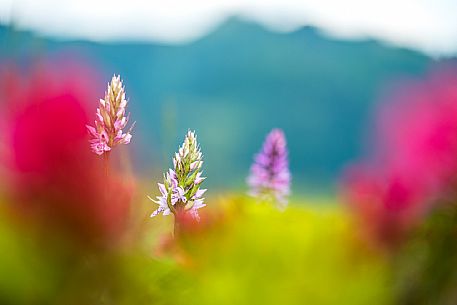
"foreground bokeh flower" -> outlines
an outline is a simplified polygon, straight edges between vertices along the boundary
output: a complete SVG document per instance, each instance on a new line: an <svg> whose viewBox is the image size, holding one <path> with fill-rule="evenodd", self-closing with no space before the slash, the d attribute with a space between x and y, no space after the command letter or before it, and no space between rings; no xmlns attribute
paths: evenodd
<svg viewBox="0 0 457 305"><path fill-rule="evenodd" d="M170 169L164 176L164 183L157 183L162 196L157 196L157 200L148 198L160 206L150 215L153 217L161 213L166 216L172 213L176 216L183 213L188 213L196 220L200 220L198 210L206 205L202 196L207 190L199 188L205 177L201 177L202 173L200 170L203 164L201 151L197 142L196 132L188 131L183 144L175 155L173 159L174 170Z"/></svg>
<svg viewBox="0 0 457 305"><path fill-rule="evenodd" d="M96 114L95 126L86 126L92 138L90 141L92 151L98 155L100 155L110 151L115 146L119 144L129 144L132 136L131 132L133 124L128 131L124 133L123 129L126 127L129 120L129 115L126 116L126 107L128 102L125 97L125 91L120 76L114 75L107 88L104 99L100 99Z"/></svg>
<svg viewBox="0 0 457 305"><path fill-rule="evenodd" d="M283 131L279 129L273 129L268 135L264 143L261 151L255 156L255 160L251 168L251 172L248 178L248 183L250 187L250 194L263 200L275 200L280 208L284 208L287 204L287 197L290 192L290 183L291 177L288 166L288 155L285 137Z"/></svg>
<svg viewBox="0 0 457 305"><path fill-rule="evenodd" d="M79 72L69 68L54 70L50 67L44 65L32 71L32 76L27 78L19 75L23 88L13 95L5 95L4 99L8 114L5 125L7 154L2 155L2 160L7 166L6 178L11 210L23 221L26 227L39 228L45 231L44 235L50 237L54 235L62 236L67 240L73 240L84 245L108 245L120 236L126 227L132 186L125 184L125 176L118 176L113 173L108 177L104 176L98 158L87 149L87 140L88 106L96 95L96 72L88 69Z"/></svg>
<svg viewBox="0 0 457 305"><path fill-rule="evenodd" d="M442 202L454 200L457 177L457 88L457 72L444 68L434 71L424 80L405 83L389 94L383 102L377 117L377 137L374 137L374 153L364 161L350 167L346 172L344 183L344 191L347 199L364 229L363 232L367 233L382 245L390 246L400 244L407 234L428 215L430 211L440 206Z"/></svg>

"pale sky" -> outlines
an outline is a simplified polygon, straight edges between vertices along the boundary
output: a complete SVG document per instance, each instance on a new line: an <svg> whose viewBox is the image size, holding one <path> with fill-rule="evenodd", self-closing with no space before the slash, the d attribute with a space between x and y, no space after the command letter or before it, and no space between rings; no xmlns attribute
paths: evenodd
<svg viewBox="0 0 457 305"><path fill-rule="evenodd" d="M379 39L395 45L418 49L433 55L444 55L457 54L457 0L301 0L122 0L0 0L0 23L9 23L12 19L19 28L30 29L49 36L71 38L81 38L100 41L129 39L177 43L190 41L204 35L229 16L237 15L257 21L274 30L281 31L289 31L304 25L316 25L332 36L354 38L370 37Z"/></svg>

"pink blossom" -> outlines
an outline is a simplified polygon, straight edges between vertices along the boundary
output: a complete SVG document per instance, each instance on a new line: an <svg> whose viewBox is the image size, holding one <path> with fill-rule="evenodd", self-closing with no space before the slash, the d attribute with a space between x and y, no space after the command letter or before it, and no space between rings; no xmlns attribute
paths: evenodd
<svg viewBox="0 0 457 305"><path fill-rule="evenodd" d="M105 94L105 99L100 99L96 114L95 127L87 126L87 128L91 137L90 143L92 151L98 155L101 155L109 151L115 146L119 144L129 144L132 136L130 132L133 127L133 124L128 131L124 133L123 130L126 127L129 120L129 115L125 116L127 101L125 98L125 91L120 76L115 76L114 74Z"/></svg>
<svg viewBox="0 0 457 305"><path fill-rule="evenodd" d="M457 73L449 70L440 70L430 74L427 79L408 83L391 93L381 105L377 120L377 132L374 142L375 153L370 156L368 160L349 169L345 177L345 192L350 203L357 213L364 226L380 240L386 242L398 241L432 209L452 195L457 176Z"/></svg>
<svg viewBox="0 0 457 305"><path fill-rule="evenodd" d="M21 220L22 225L42 227L46 239L52 235L79 242L83 245L92 246L111 245L125 231L133 184L114 174L107 178L102 174L100 161L87 148L87 133L86 126L88 122L87 106L97 93L94 89L96 71L84 68L81 74L67 66L55 71L50 64L43 63L29 72L27 77L18 77L22 86L15 92L7 92L3 97L6 107L2 107L4 118L4 139L0 142L7 152L0 155L1 162L6 165L5 171L9 203L8 207ZM79 69L85 65L77 63ZM0 81L5 79L0 74Z"/></svg>

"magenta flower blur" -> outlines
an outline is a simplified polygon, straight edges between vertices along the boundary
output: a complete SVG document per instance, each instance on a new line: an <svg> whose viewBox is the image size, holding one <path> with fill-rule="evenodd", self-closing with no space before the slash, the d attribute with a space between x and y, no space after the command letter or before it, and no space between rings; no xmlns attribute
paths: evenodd
<svg viewBox="0 0 457 305"><path fill-rule="evenodd" d="M362 160L348 167L343 178L343 191L347 201L363 227L363 233L384 246L398 246L437 208L443 207L443 203L453 202L457 178L457 90L457 72L447 67L439 67L421 80L417 79L401 82L391 91L384 95L387 99L382 100L375 121L376 129L370 142L374 150Z"/></svg>
<svg viewBox="0 0 457 305"><path fill-rule="evenodd" d="M205 177L201 177L202 173L200 170L203 163L202 157L195 133L190 131L186 135L184 142L175 155L173 159L173 163L174 169L170 169L164 176L164 183L158 183L159 188L161 195L155 200L148 198L160 206L150 215L154 217L161 213L165 216L172 213L176 215L177 213L184 212L189 213L194 219L199 220L199 215L197 210L205 206L203 195L207 190L199 188Z"/></svg>
<svg viewBox="0 0 457 305"><path fill-rule="evenodd" d="M248 182L250 189L249 194L263 200L275 200L280 208L284 208L287 204L287 197L290 192L290 183L291 177L288 166L288 155L285 137L283 131L279 129L273 129L266 138L261 151L255 157L254 162L251 168L250 176L248 178Z"/></svg>
<svg viewBox="0 0 457 305"><path fill-rule="evenodd" d="M96 114L95 127L87 126L89 133L91 137L90 142L92 151L97 154L100 155L110 151L113 147L119 144L129 144L132 136L131 133L132 125L128 131L124 133L123 129L126 127L129 120L129 115L126 116L126 107L128 102L125 98L125 91L120 76L114 75L108 86L104 99L100 99Z"/></svg>

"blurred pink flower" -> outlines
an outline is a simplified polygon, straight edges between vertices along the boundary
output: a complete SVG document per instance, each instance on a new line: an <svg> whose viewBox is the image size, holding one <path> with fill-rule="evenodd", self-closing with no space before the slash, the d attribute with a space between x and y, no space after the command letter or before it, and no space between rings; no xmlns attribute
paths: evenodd
<svg viewBox="0 0 457 305"><path fill-rule="evenodd" d="M9 194L12 210L29 225L38 224L48 232L75 238L88 244L92 242L103 243L111 241L123 231L132 188L113 174L107 180L97 159L87 148L88 137L86 127L88 121L87 106L96 95L94 73L90 69L77 71L67 68L55 71L45 65L37 68L29 79L22 78L24 86L13 95L7 95L3 97L10 111L7 126L7 145L9 153L4 156L8 169ZM71 75L71 81L65 80L65 75ZM106 192L107 187L116 192Z"/></svg>
<svg viewBox="0 0 457 305"><path fill-rule="evenodd" d="M377 132L374 145L375 152L368 161L349 169L345 177L345 192L351 204L355 209L363 223L382 241L389 242L399 239L431 209L439 202L445 200L453 191L457 177L457 71L441 69L433 72L425 80L406 83L399 87L381 105L377 121Z"/></svg>
<svg viewBox="0 0 457 305"><path fill-rule="evenodd" d="M359 231L369 239L374 238L383 245L392 246L398 244L411 227L413 227L423 214L426 207L421 188L417 187L416 182L411 180L397 172L385 173L381 173L379 169L363 167L364 166L354 167L346 172L345 181L345 192L346 200L350 202L352 210L355 210L359 225L363 228Z"/></svg>

